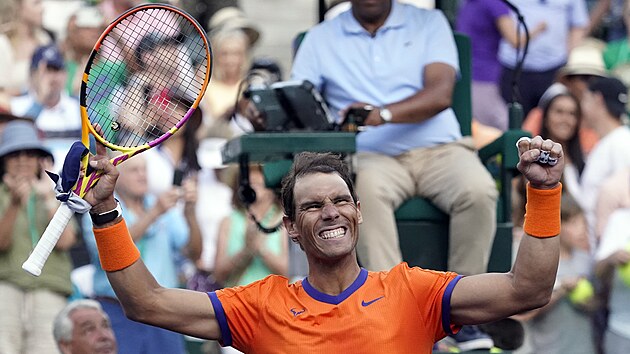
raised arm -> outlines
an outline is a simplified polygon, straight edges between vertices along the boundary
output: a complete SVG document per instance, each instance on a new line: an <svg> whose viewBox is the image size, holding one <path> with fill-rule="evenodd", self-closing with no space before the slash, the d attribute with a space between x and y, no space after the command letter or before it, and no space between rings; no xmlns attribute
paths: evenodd
<svg viewBox="0 0 630 354"><path fill-rule="evenodd" d="M205 293L178 289L168 289L159 285L141 260L122 217L118 218L109 223L93 227L102 267L107 273L110 282L127 315L130 319L201 338L220 339L220 332L210 300ZM105 147L97 143L97 154L90 162L91 166L104 174L98 183L84 198L93 206L92 213L102 213L114 209L116 205L113 192L118 175L116 168L107 159Z"/></svg>
<svg viewBox="0 0 630 354"><path fill-rule="evenodd" d="M520 158L518 168L528 181L526 214L524 226L525 235L522 240L512 270L507 273L491 273L465 277L460 280L454 288L451 300L451 321L456 324L474 324L490 322L515 314L543 306L549 302L556 276L559 256L559 241L557 236L560 230L560 202L561 186L559 182L564 164L563 152L560 144L537 137L529 141L521 140L518 147ZM548 152L551 157L557 159L557 164L553 165L537 162L542 152Z"/></svg>

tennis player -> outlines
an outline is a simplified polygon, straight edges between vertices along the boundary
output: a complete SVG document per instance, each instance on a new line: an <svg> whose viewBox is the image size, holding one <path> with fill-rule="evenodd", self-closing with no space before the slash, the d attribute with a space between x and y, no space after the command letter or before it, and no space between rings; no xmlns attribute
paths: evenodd
<svg viewBox="0 0 630 354"><path fill-rule="evenodd" d="M549 301L557 270L559 249L561 177L564 161L560 144L537 137L519 140L519 169L529 181L524 236L512 270L507 273L490 273L463 277L455 273L426 270L400 263L389 271L371 272L359 267L355 251L362 214L347 167L337 155L309 153L298 154L291 170L283 182L282 201L285 209L284 224L290 237L305 251L309 264L308 278L292 283L282 276L270 276L249 285L206 293L161 287L146 269L119 213L112 194L118 173L105 156L105 148L100 146L90 165L105 174L85 198L93 205L92 213L98 214L94 229L101 263L129 318L201 338L214 339L248 353L430 353L435 342L465 325L489 322L545 305Z"/></svg>

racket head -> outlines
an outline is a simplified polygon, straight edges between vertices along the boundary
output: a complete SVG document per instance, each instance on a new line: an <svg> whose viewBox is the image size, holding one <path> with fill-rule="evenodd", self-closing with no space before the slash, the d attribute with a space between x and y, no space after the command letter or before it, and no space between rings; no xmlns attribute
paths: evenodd
<svg viewBox="0 0 630 354"><path fill-rule="evenodd" d="M133 8L122 14L107 27L95 45L84 72L80 96L83 125L82 142L89 146L88 132L98 141L111 149L124 153L112 161L117 164L138 153L159 144L174 134L188 119L198 106L210 79L212 70L212 51L204 30L194 18L182 10L168 4L144 4ZM95 124L101 128L96 131Z"/></svg>

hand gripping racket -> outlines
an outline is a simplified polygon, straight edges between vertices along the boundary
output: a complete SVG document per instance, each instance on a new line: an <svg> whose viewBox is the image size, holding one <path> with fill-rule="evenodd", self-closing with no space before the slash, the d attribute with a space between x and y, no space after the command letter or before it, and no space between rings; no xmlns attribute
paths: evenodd
<svg viewBox="0 0 630 354"><path fill-rule="evenodd" d="M80 96L82 123L82 144L89 148L91 135L99 142L121 154L112 159L112 164L117 165L133 156L158 145L174 134L187 121L199 104L211 76L212 52L204 31L198 23L187 13L173 6L162 4L147 4L135 7L122 14L107 27L95 45L84 72ZM21 268L36 276L40 275L44 264L74 212L63 201L35 248ZM88 168L89 153L82 158L80 176L71 191L82 198L97 182L101 176Z"/></svg>

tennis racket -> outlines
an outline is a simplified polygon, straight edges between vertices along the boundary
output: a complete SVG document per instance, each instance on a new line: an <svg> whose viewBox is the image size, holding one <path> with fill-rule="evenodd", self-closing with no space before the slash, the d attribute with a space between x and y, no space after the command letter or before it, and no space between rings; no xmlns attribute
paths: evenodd
<svg viewBox="0 0 630 354"><path fill-rule="evenodd" d="M173 6L162 4L145 4L133 8L122 14L107 27L95 45L84 71L80 97L82 124L82 143L89 149L91 135L99 142L120 154L111 160L115 166L133 156L158 145L177 132L194 112L203 96L211 75L212 57L211 49L203 29L192 16ZM74 213L64 201L60 206L31 254L21 267L35 276L40 275L44 264ZM96 184L101 176L88 168L89 153L82 160L80 176L72 191L82 197Z"/></svg>

